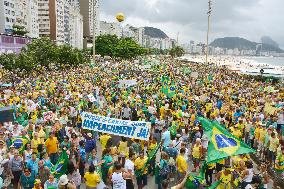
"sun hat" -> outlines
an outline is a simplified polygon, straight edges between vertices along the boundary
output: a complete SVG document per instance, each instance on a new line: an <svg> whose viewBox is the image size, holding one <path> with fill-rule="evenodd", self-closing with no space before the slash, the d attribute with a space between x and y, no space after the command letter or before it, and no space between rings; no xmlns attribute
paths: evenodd
<svg viewBox="0 0 284 189"><path fill-rule="evenodd" d="M59 186L62 185L67 185L69 181L66 174L62 175L59 179L59 183L58 181Z"/></svg>

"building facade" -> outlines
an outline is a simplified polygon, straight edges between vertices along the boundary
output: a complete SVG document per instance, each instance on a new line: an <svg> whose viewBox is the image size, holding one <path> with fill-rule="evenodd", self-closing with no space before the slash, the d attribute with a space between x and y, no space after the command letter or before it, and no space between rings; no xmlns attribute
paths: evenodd
<svg viewBox="0 0 284 189"><path fill-rule="evenodd" d="M27 0L26 9L26 14L27 22L26 26L25 26L28 32L27 35L28 36L32 38L38 38L39 36L39 30L38 13L38 0Z"/></svg>
<svg viewBox="0 0 284 189"><path fill-rule="evenodd" d="M11 33L12 31L13 25L16 21L15 3L15 0L0 0L0 33Z"/></svg>
<svg viewBox="0 0 284 189"><path fill-rule="evenodd" d="M83 17L80 13L80 7L77 1L73 1L70 8L70 17L69 24L70 32L69 37L70 35L70 39L67 43L74 47L81 49L83 48Z"/></svg>

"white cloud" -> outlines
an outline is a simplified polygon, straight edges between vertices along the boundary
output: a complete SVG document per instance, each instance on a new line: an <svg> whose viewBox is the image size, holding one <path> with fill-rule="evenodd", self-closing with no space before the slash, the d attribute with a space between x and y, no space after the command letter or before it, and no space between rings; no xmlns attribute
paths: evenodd
<svg viewBox="0 0 284 189"><path fill-rule="evenodd" d="M126 23L136 26L150 26L160 28L172 38L176 38L177 33L180 32L179 39L183 42L189 42L189 40L201 41L205 41L207 26L207 17L206 13L208 8L208 0L122 0L117 1L111 0L101 0L101 19L109 21L115 21L115 14L118 12L123 12L126 16ZM282 48L284 48L284 29L283 25L284 21L284 13L283 9L284 5L284 0L213 0L213 7L210 38L212 42L216 37L237 36L244 37L250 40L259 41L264 34L269 36L279 43Z"/></svg>

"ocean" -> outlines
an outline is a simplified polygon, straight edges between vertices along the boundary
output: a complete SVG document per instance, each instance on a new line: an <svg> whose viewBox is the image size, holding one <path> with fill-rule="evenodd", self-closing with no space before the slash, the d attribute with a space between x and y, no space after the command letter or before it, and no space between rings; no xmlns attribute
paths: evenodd
<svg viewBox="0 0 284 189"><path fill-rule="evenodd" d="M264 64L268 64L274 66L284 66L284 57L245 57L245 59L250 60L252 60L258 63Z"/></svg>

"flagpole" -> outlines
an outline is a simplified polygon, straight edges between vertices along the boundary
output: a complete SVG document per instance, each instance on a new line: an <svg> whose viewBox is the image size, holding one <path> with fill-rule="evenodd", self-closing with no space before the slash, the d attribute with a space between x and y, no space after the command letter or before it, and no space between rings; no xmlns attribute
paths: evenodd
<svg viewBox="0 0 284 189"><path fill-rule="evenodd" d="M206 45L206 64L208 64L208 56L209 46L208 46L210 27L210 20L212 9L211 4L212 6L212 0L209 0L208 3L209 8L208 6L208 13L207 11L208 17L208 26L207 30Z"/></svg>

